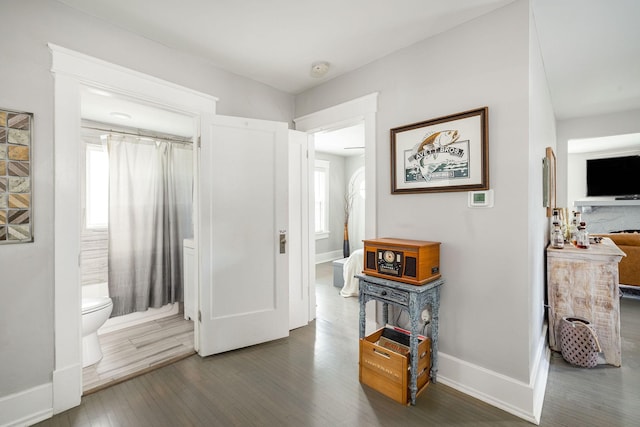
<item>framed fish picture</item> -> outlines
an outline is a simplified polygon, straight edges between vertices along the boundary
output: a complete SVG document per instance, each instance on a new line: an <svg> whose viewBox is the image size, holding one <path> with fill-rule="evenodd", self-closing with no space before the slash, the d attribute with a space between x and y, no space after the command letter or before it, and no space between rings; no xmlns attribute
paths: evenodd
<svg viewBox="0 0 640 427"><path fill-rule="evenodd" d="M489 189L488 140L488 107L481 108L391 129L391 194L430 192L472 191Z"/></svg>

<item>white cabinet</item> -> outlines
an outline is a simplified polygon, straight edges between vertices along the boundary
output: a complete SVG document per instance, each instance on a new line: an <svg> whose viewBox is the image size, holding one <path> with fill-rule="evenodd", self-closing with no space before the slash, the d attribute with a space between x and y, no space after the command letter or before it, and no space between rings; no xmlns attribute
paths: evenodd
<svg viewBox="0 0 640 427"><path fill-rule="evenodd" d="M196 289L194 254L194 239L184 239L183 244L183 286L184 308L184 319L196 321L197 317L197 308Z"/></svg>

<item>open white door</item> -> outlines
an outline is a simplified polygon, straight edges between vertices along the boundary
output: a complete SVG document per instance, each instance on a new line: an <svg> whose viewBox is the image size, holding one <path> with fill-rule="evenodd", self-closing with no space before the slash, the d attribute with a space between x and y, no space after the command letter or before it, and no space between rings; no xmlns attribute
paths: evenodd
<svg viewBox="0 0 640 427"><path fill-rule="evenodd" d="M309 298L310 290L309 271L310 267L309 256L309 200L308 184L309 180L307 158L308 135L304 132L289 130L289 265L289 329L292 330L307 325L310 320L309 311Z"/></svg>
<svg viewBox="0 0 640 427"><path fill-rule="evenodd" d="M288 336L289 329L287 228L288 224L288 129L286 123L220 116L202 117L199 175L200 196L199 217L199 302L200 306L199 355L205 356L248 346Z"/></svg>

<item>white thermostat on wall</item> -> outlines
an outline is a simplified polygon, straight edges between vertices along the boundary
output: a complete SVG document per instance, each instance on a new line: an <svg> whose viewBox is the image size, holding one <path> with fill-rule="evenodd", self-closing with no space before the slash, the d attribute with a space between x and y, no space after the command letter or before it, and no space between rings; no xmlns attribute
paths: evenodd
<svg viewBox="0 0 640 427"><path fill-rule="evenodd" d="M476 191L472 191L468 192L468 207L473 208L488 208L493 207L494 203L493 191L491 188L490 190Z"/></svg>

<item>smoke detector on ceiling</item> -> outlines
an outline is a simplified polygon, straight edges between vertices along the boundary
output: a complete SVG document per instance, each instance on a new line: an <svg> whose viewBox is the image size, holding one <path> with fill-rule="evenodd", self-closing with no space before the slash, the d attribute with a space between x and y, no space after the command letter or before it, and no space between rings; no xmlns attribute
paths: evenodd
<svg viewBox="0 0 640 427"><path fill-rule="evenodd" d="M328 62L324 61L318 61L320 62L315 62L312 64L310 73L311 77L318 78L323 77L328 73L330 65Z"/></svg>

